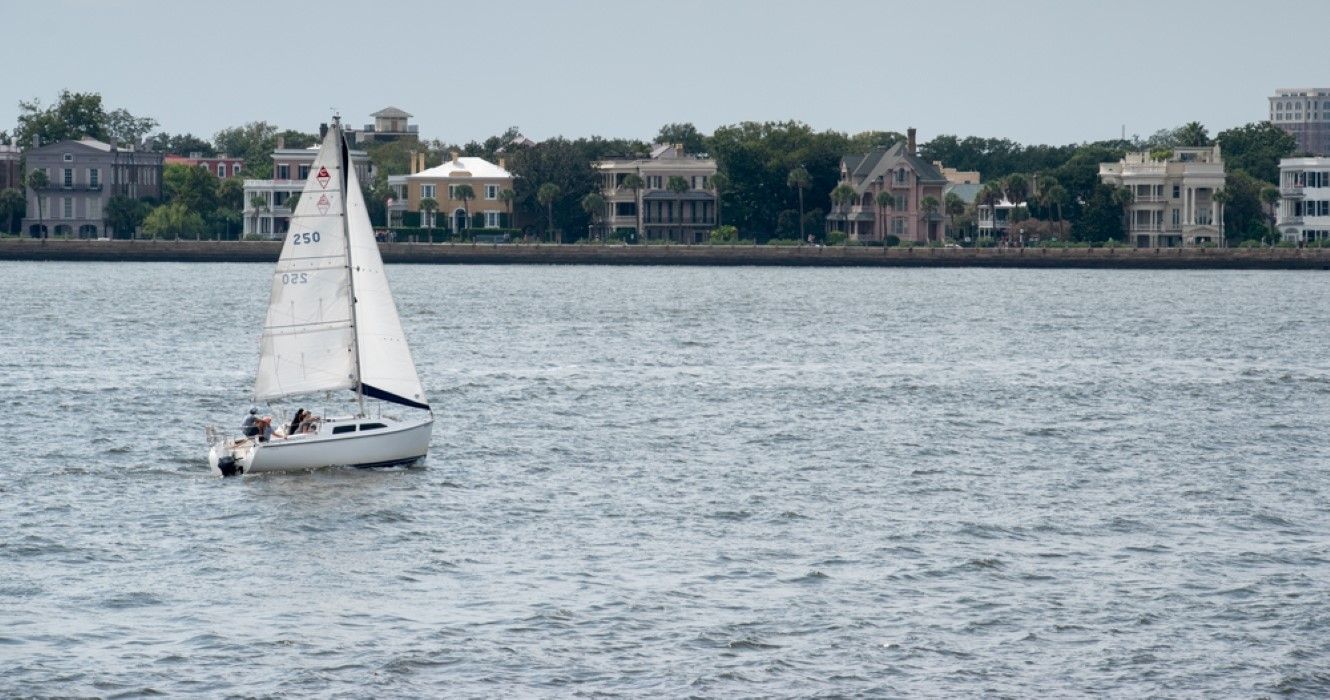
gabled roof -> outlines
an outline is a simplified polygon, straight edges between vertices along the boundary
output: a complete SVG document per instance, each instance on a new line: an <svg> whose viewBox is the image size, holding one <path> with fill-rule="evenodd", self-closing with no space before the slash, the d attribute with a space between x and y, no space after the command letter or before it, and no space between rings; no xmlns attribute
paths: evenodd
<svg viewBox="0 0 1330 700"><path fill-rule="evenodd" d="M390 106L369 115L372 117L379 118L410 118L414 116L394 106Z"/></svg>
<svg viewBox="0 0 1330 700"><path fill-rule="evenodd" d="M876 148L863 155L848 155L843 157L842 161L849 174L850 183L861 193L874 173L881 174L886 170L893 169L904 165L914 172L919 181L930 184L946 184L946 178L933 164L917 155L906 153L906 142L898 142L892 146Z"/></svg>
<svg viewBox="0 0 1330 700"><path fill-rule="evenodd" d="M460 157L439 165L408 176L409 179L446 179L455 177L460 178L512 178L511 173L505 169L482 158L476 157Z"/></svg>

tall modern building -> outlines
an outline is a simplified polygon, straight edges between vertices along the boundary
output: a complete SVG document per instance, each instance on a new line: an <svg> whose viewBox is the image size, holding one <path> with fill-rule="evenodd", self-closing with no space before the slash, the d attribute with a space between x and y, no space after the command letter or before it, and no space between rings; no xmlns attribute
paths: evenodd
<svg viewBox="0 0 1330 700"><path fill-rule="evenodd" d="M1270 99L1269 118L1272 123L1295 137L1298 143L1298 153L1319 156L1330 155L1330 88L1279 88Z"/></svg>
<svg viewBox="0 0 1330 700"><path fill-rule="evenodd" d="M1203 245L1224 246L1222 208L1214 194L1224 187L1225 176L1220 146L1209 147L1178 147L1162 158L1157 158L1149 152L1127 153L1121 161L1114 163L1101 163L1099 177L1104 184L1126 188L1133 198L1127 208L1127 236L1129 244L1138 247L1169 247Z"/></svg>
<svg viewBox="0 0 1330 700"><path fill-rule="evenodd" d="M1330 157L1283 158L1280 163L1280 200L1276 224L1284 241L1299 244L1312 244L1330 241Z"/></svg>

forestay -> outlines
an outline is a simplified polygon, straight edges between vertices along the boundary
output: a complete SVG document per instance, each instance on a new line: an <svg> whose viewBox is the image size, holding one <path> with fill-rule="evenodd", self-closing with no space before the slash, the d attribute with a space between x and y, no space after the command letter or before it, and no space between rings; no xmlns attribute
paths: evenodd
<svg viewBox="0 0 1330 700"><path fill-rule="evenodd" d="M355 387L355 357L346 238L343 227L344 203L342 189L340 129L329 129L300 197L273 276L269 306L263 330L255 391L256 399L268 400L295 394Z"/></svg>
<svg viewBox="0 0 1330 700"><path fill-rule="evenodd" d="M423 409L430 408L417 374L388 283L355 171L352 167L348 172L347 191L347 211L356 304L356 324L361 361L360 368L363 391L366 396Z"/></svg>

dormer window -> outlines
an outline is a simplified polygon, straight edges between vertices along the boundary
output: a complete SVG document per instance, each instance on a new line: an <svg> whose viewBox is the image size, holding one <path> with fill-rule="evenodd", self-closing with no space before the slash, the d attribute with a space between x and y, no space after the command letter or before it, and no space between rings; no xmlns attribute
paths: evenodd
<svg viewBox="0 0 1330 700"><path fill-rule="evenodd" d="M63 153L63 161L68 162L72 162L74 159L72 153Z"/></svg>

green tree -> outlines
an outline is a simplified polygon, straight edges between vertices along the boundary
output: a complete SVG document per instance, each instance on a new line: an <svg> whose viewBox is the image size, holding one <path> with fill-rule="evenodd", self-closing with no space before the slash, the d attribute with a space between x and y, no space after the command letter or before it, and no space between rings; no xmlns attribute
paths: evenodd
<svg viewBox="0 0 1330 700"><path fill-rule="evenodd" d="M1056 211L1055 219L1060 237L1062 234L1062 212L1063 206L1068 202L1068 194L1065 188L1055 181L1044 188L1040 196L1042 205L1051 211Z"/></svg>
<svg viewBox="0 0 1330 700"><path fill-rule="evenodd" d="M259 223L261 214L268 211L268 200L263 194L253 194L250 199L250 207L253 214L253 225L250 232L255 235L259 235Z"/></svg>
<svg viewBox="0 0 1330 700"><path fill-rule="evenodd" d="M272 178L272 155L276 142L277 128L263 121L256 121L241 126L224 129L214 136L214 142L218 150L244 160L244 172L250 176L261 179Z"/></svg>
<svg viewBox="0 0 1330 700"><path fill-rule="evenodd" d="M643 202L640 196L641 191L645 188L645 183L643 179L635 173L629 173L622 181L620 185L620 189L626 189L634 192L634 206L637 214L636 219L636 230L635 235L636 239L646 239L643 230L642 232L644 215L643 208Z"/></svg>
<svg viewBox="0 0 1330 700"><path fill-rule="evenodd" d="M1017 173L1013 173L1006 178L1004 182L1004 190L1008 199L1014 204L1018 204L1027 201L1029 194L1029 184L1025 177Z"/></svg>
<svg viewBox="0 0 1330 700"><path fill-rule="evenodd" d="M1197 121L1191 121L1179 128L1176 133L1176 145L1183 147L1203 147L1212 145L1212 142L1205 127Z"/></svg>
<svg viewBox="0 0 1330 700"><path fill-rule="evenodd" d="M555 183L544 183L539 188L537 194L537 199L547 210L547 219L546 238L555 242L561 242L561 234L558 241L554 241L554 221L553 204L561 196L561 190Z"/></svg>
<svg viewBox="0 0 1330 700"><path fill-rule="evenodd" d="M844 210L845 215L843 232L848 235L850 231L849 210L856 198L856 193L853 187L847 184L842 184L834 188L831 194L831 200L837 207Z"/></svg>
<svg viewBox="0 0 1330 700"><path fill-rule="evenodd" d="M716 223L718 228L723 226L722 207L725 191L728 187L729 183L728 177L723 173L718 171L711 176L710 183L715 195L716 217Z"/></svg>
<svg viewBox="0 0 1330 700"><path fill-rule="evenodd" d="M149 139L147 144L150 150L157 152L187 156L194 152L206 157L216 156L217 152L211 142L191 134L171 134L164 132L160 132Z"/></svg>
<svg viewBox="0 0 1330 700"><path fill-rule="evenodd" d="M605 209L606 203L605 199L599 194L595 192L589 192L581 200L581 207L587 213L591 220L593 228L595 227L603 217ZM596 233L592 237L599 237L603 239L603 235Z"/></svg>
<svg viewBox="0 0 1330 700"><path fill-rule="evenodd" d="M1268 186L1263 188L1260 193L1260 197L1263 203L1268 207L1269 219L1269 226L1273 229L1276 222L1276 206L1281 197L1278 187Z"/></svg>
<svg viewBox="0 0 1330 700"><path fill-rule="evenodd" d="M0 191L0 219L4 220L5 232L12 233L17 232L20 225L19 221L25 213L26 205L26 199L23 192L16 188L7 188Z"/></svg>
<svg viewBox="0 0 1330 700"><path fill-rule="evenodd" d="M201 215L205 212L212 212L217 206L217 188L220 181L204 168L180 164L170 164L163 167L162 178L163 197L166 201L180 203L189 210Z"/></svg>
<svg viewBox="0 0 1330 700"><path fill-rule="evenodd" d="M920 201L919 206L924 214L926 224L940 211L942 204L936 197L930 195L923 197ZM931 230L931 225L925 225L927 230ZM934 240L930 235L929 240Z"/></svg>
<svg viewBox="0 0 1330 700"><path fill-rule="evenodd" d="M799 229L799 236L801 242L805 240L804 216L804 192L809 186L811 182L811 176L804 167L800 166L789 171L786 180L786 186L795 189L798 195L798 207L800 228Z"/></svg>
<svg viewBox="0 0 1330 700"><path fill-rule="evenodd" d="M148 117L137 117L122 109L116 109L107 114L106 121L106 129L107 135L114 143L139 145L157 124L156 120Z"/></svg>
<svg viewBox="0 0 1330 700"><path fill-rule="evenodd" d="M146 233L156 238L171 240L182 238L190 238L197 239L204 229L203 218L196 212L190 211L182 204L175 202L155 207L143 221L143 228Z"/></svg>
<svg viewBox="0 0 1330 700"><path fill-rule="evenodd" d="M432 229L435 225L435 220L434 213L438 210L439 206L437 199L429 197L419 199L418 208L422 214L422 225ZM432 233L430 239L432 243L433 238Z"/></svg>
<svg viewBox="0 0 1330 700"><path fill-rule="evenodd" d="M475 198L475 190L468 184L460 184L453 187L453 197L462 202L467 221L470 222L471 216L469 209L469 201Z"/></svg>
<svg viewBox="0 0 1330 700"><path fill-rule="evenodd" d="M671 123L662 126L656 137L655 142L660 144L675 145L681 145L686 153L700 153L706 150L706 138L690 123Z"/></svg>
<svg viewBox="0 0 1330 700"><path fill-rule="evenodd" d="M27 184L34 192L37 202L37 212L38 228L41 233L41 237L45 239L49 237L43 221L43 193L49 185L49 179L45 171L40 169L34 169L29 172L27 179Z"/></svg>
<svg viewBox="0 0 1330 700"><path fill-rule="evenodd" d="M890 233L885 213L886 209L894 209L896 202L896 197L888 191L882 190L877 193L874 200L879 210L879 218L882 222L882 226L883 240Z"/></svg>
<svg viewBox="0 0 1330 700"><path fill-rule="evenodd" d="M239 177L228 177L217 183L215 195L218 205L239 211L243 209L244 199L244 186L243 179Z"/></svg>
<svg viewBox="0 0 1330 700"><path fill-rule="evenodd" d="M508 228L517 228L514 218L514 204L516 197L515 191L509 188L505 188L499 192L499 198L506 206L508 220L507 225Z"/></svg>
<svg viewBox="0 0 1330 700"><path fill-rule="evenodd" d="M1241 170L1254 177L1272 184L1278 181L1280 159L1291 156L1296 151L1297 143L1294 137L1268 121L1250 123L1220 132L1216 139L1221 148L1226 171L1230 173Z"/></svg>
<svg viewBox="0 0 1330 700"><path fill-rule="evenodd" d="M110 197L104 211L105 224L114 232L116 238L133 238L136 230L147 215L149 208L147 204L140 199L119 195Z"/></svg>
<svg viewBox="0 0 1330 700"><path fill-rule="evenodd" d="M1123 232L1122 225L1122 206L1114 197L1115 188L1102 184L1093 190L1082 211L1082 215L1073 222L1071 229L1072 238L1078 241L1094 243L1102 243L1112 240L1121 240Z"/></svg>
<svg viewBox="0 0 1330 700"><path fill-rule="evenodd" d="M1124 187L1114 187L1112 195L1113 201L1120 207L1122 222L1122 230L1125 232L1130 231L1130 223L1129 218L1131 214L1131 207L1134 201L1134 195L1131 189Z"/></svg>
<svg viewBox="0 0 1330 700"><path fill-rule="evenodd" d="M286 208L294 215L300 201L302 193L301 191L297 191L290 193L285 203Z"/></svg>
<svg viewBox="0 0 1330 700"><path fill-rule="evenodd" d="M954 192L948 192L944 198L943 208L945 213L949 218L952 229L956 230L960 229L960 223L966 211L966 204L962 198Z"/></svg>

